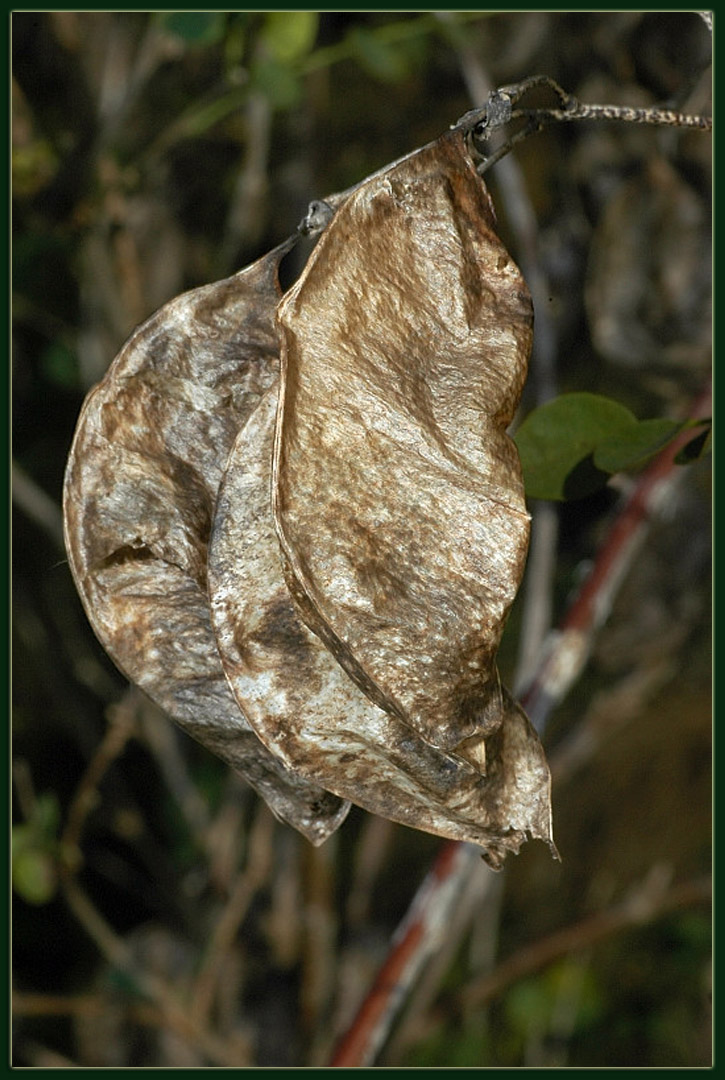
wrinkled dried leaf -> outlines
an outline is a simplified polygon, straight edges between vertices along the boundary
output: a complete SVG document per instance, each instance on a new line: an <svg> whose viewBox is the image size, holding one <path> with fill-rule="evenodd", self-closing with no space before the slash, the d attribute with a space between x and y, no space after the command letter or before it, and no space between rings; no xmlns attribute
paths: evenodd
<svg viewBox="0 0 725 1080"><path fill-rule="evenodd" d="M277 394L272 388L241 431L231 453L219 494L209 550L209 581L212 615L223 663L241 707L264 742L292 768L367 809L401 823L447 837L472 841L484 847L487 861L498 869L507 851L517 851L528 833L550 842L549 772L538 740L523 713L503 689L499 697L499 730L468 753L471 760L433 748L398 717L375 706L347 676L317 636L304 624L285 584L270 503L270 483Z"/></svg>
<svg viewBox="0 0 725 1080"><path fill-rule="evenodd" d="M495 659L504 624L522 576L530 533L518 454L506 432L523 388L532 338L532 305L524 280L496 234L490 198L471 161L460 132L453 131L363 184L340 208L278 312L283 333L282 386L275 459L275 509L290 586L306 620L373 701L402 718L434 746L475 757L467 740L497 731L505 714Z"/></svg>
<svg viewBox="0 0 725 1080"><path fill-rule="evenodd" d="M278 346L273 314L279 297L277 268L289 242L231 278L182 295L166 305L133 334L100 384L88 395L79 420L66 471L64 498L66 542L72 572L92 626L116 664L192 736L233 766L264 797L277 816L301 830L314 843L322 842L343 820L348 808L335 797L289 771L263 746L240 711L224 677L210 622L206 584L207 545L216 495L226 458L237 432L279 373Z"/></svg>

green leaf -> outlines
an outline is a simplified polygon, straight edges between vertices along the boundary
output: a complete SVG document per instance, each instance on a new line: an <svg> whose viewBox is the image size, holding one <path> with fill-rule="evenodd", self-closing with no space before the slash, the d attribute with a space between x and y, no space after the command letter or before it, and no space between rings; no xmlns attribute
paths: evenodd
<svg viewBox="0 0 725 1080"><path fill-rule="evenodd" d="M638 421L633 418L633 423L629 428L603 440L597 447L594 454L594 462L597 467L609 473L613 473L638 467L652 457L683 429L685 423L661 418Z"/></svg>
<svg viewBox="0 0 725 1080"><path fill-rule="evenodd" d="M693 421L675 421L663 418L639 420L624 406L606 397L588 393L572 393L562 395L533 411L525 420L514 437L521 459L527 495L532 498L559 500L578 498L591 494L604 485L611 474L641 467L687 427L693 425ZM681 465L703 453L706 438L703 434L692 441L675 459Z"/></svg>
<svg viewBox="0 0 725 1080"><path fill-rule="evenodd" d="M268 100L273 107L282 110L291 108L299 102L301 95L301 88L299 79L289 67L272 58L258 58L254 63L251 70L251 82L252 88L261 92Z"/></svg>
<svg viewBox="0 0 725 1080"><path fill-rule="evenodd" d="M14 854L12 861L12 883L15 890L26 902L36 905L48 903L53 897L56 891L57 881L55 862L48 853L35 849L26 849Z"/></svg>
<svg viewBox="0 0 725 1080"><path fill-rule="evenodd" d="M41 794L36 798L31 818L29 823L37 835L49 843L55 842L61 819L60 809L56 795L50 791Z"/></svg>
<svg viewBox="0 0 725 1080"><path fill-rule="evenodd" d="M223 48L225 69L229 79L234 80L244 63L247 33L245 23L235 20L227 29L224 39Z"/></svg>
<svg viewBox="0 0 725 1080"><path fill-rule="evenodd" d="M314 45L318 33L319 12L311 11L289 11L285 12L272 12L266 15L264 26L260 34L260 39L274 58L282 63L288 63L306 56Z"/></svg>
<svg viewBox="0 0 725 1080"><path fill-rule="evenodd" d="M190 45L203 45L212 44L218 41L223 37L225 25L225 17L223 12L164 12L160 13L159 19L164 30L171 35L179 38Z"/></svg>
<svg viewBox="0 0 725 1080"><path fill-rule="evenodd" d="M38 797L27 822L12 826L12 887L26 902L37 905L45 904L53 898L57 885L57 834L60 818L60 813L56 797L51 793L46 793Z"/></svg>
<svg viewBox="0 0 725 1080"><path fill-rule="evenodd" d="M552 1001L550 989L543 978L532 977L521 981L513 985L506 995L503 1003L508 1023L518 1032L525 1033L531 1030L546 1030L552 1010Z"/></svg>
<svg viewBox="0 0 725 1080"><path fill-rule="evenodd" d="M384 41L372 31L356 26L349 33L347 39L352 48L353 54L362 68L375 78L384 82L400 82L409 75L408 59L404 50L393 44Z"/></svg>
<svg viewBox="0 0 725 1080"><path fill-rule="evenodd" d="M637 422L629 410L610 399L589 393L563 394L533 411L524 421L514 437L520 454L527 494L533 498L556 500L583 497L599 489L608 480L608 474L594 464L594 450L600 442L625 431Z"/></svg>
<svg viewBox="0 0 725 1080"><path fill-rule="evenodd" d="M45 379L65 388L75 388L78 384L78 366L76 354L62 342L56 341L48 346L40 356L39 367Z"/></svg>

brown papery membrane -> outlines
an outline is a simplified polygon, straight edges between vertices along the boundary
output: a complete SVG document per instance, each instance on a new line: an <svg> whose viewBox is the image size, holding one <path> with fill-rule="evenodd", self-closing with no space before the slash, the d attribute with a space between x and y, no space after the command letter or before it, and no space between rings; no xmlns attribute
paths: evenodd
<svg viewBox="0 0 725 1080"><path fill-rule="evenodd" d="M277 816L319 844L343 821L350 806L314 783L296 775L260 742L234 699L224 675L210 622L207 589L207 548L213 510L227 454L238 431L279 373L279 347L273 316L280 294L277 276L279 263L292 244L291 239L235 276L184 294L167 304L132 335L100 384L88 394L79 419L65 475L64 512L66 545L75 582L94 631L119 668L191 735L237 770L266 801Z"/></svg>
<svg viewBox="0 0 725 1080"><path fill-rule="evenodd" d="M224 667L242 709L265 744L291 768L370 811L415 828L480 845L489 864L498 869L508 851L517 851L528 833L550 842L549 772L538 740L525 715L503 690L499 699L501 714L497 730L486 740L485 767L481 755L470 760L435 748L395 714L377 707L352 681L318 637L304 624L285 582L269 497L277 395L272 388L242 429L231 452L218 499L209 552L209 584L213 622Z"/></svg>
<svg viewBox="0 0 725 1080"><path fill-rule="evenodd" d="M308 261L302 276L281 302L278 317L283 336L282 378L275 453L274 500L277 528L290 587L305 619L372 701L396 715L432 746L484 764L489 736L505 738L512 708L500 685L495 659L504 625L522 577L530 534L518 453L507 433L525 381L532 340L532 302L523 278L498 237L490 197L471 160L462 133L453 131L367 181L341 205ZM539 758L535 772L544 784L544 769Z"/></svg>

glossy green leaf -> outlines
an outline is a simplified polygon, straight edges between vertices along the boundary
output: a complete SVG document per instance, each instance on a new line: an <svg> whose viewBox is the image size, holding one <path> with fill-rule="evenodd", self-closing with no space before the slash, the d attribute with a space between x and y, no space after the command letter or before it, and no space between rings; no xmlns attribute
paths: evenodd
<svg viewBox="0 0 725 1080"><path fill-rule="evenodd" d="M594 455L594 462L597 467L609 473L613 473L641 466L658 452L686 426L681 422L660 418L638 421L632 416L633 423L625 430L607 438L597 446Z"/></svg>
<svg viewBox="0 0 725 1080"><path fill-rule="evenodd" d="M603 396L583 392L562 395L533 411L526 419L514 437L521 459L527 496L540 499L563 500L587 496L602 487L613 473L641 467L691 423L659 418L639 420L624 406ZM693 439L691 456L678 455L675 460L682 464L700 455L700 445Z"/></svg>
<svg viewBox="0 0 725 1080"><path fill-rule="evenodd" d="M627 431L636 420L628 409L610 399L589 393L572 393L559 396L530 413L514 437L521 459L527 495L532 498L559 500L582 497L594 492L606 482L609 474L596 466L593 459L595 448L604 440Z"/></svg>

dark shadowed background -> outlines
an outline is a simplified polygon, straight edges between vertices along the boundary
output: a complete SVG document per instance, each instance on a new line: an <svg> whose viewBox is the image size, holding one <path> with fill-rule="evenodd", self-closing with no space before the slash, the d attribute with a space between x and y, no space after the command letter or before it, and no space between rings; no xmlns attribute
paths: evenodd
<svg viewBox="0 0 725 1080"><path fill-rule="evenodd" d="M128 687L95 640L74 589L63 549L60 508L63 469L81 403L136 325L170 297L245 266L294 230L310 200L343 189L440 134L474 104L468 93L545 72L585 102L674 106L691 113L710 113L710 33L693 13L145 13L19 12L12 17L13 393L13 912L14 1064L21 1066L306 1066L324 1063L352 1016L440 841L354 810L339 832L319 850L277 822L247 786ZM554 830L563 862L553 862L543 844L529 843L501 875L484 908L451 933L448 953L379 1060L379 1065L689 1067L710 1065L710 908L697 897L671 909L662 898L709 873L711 808L710 471L707 458L691 467L649 531L579 682L551 719L546 740L552 750L581 726L597 733L586 753L553 784ZM607 393L642 418L686 414L710 371L711 140L708 134L609 124L570 124L531 138L513 152L522 182L523 215L494 168L487 176L505 241L522 266L536 274L537 334L546 335L545 359L535 357L522 415L550 388ZM618 477L603 493L559 506L553 601L554 623L601 541L631 478ZM502 982L492 1001L463 1006L460 992L522 950L582 921L596 929ZM505 682L512 679L524 617L517 602L500 653ZM597 935L596 917L634 897L642 919ZM65 885L59 868L69 865L86 905ZM283 267L288 284L303 265L296 254ZM119 944L131 952L133 966L115 964Z"/></svg>

